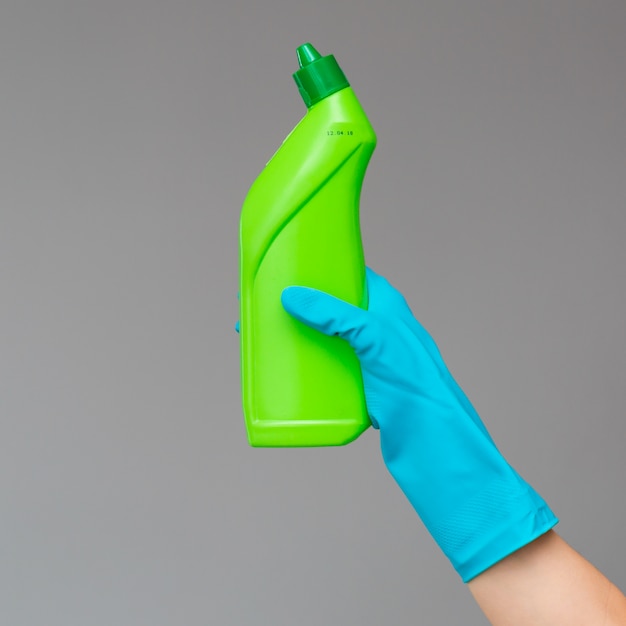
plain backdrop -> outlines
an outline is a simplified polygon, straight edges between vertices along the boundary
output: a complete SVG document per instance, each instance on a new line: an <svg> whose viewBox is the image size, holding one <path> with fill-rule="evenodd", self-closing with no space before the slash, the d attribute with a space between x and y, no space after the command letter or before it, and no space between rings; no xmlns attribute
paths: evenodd
<svg viewBox="0 0 626 626"><path fill-rule="evenodd" d="M487 622L383 466L374 430L343 449L253 450L247 444L240 402L237 320L239 210L248 188L281 141L306 111L293 81L296 47L307 40L339 60L380 137L365 182L360 209L367 262L403 291L510 463L543 495L560 518L559 533L622 588L626 587L625 419L626 393L626 4L621 0L375 0L168 0L3 0L0 13L0 622L8 626L258 626L479 625Z"/></svg>

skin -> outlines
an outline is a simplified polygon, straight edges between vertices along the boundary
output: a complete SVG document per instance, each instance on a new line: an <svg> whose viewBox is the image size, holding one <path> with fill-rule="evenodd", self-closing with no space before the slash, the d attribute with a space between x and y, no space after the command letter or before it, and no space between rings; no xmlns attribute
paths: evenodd
<svg viewBox="0 0 626 626"><path fill-rule="evenodd" d="M626 596L599 571L572 548L554 530L549 532L494 565L468 583L469 589L482 610L493 626L626 626Z"/></svg>

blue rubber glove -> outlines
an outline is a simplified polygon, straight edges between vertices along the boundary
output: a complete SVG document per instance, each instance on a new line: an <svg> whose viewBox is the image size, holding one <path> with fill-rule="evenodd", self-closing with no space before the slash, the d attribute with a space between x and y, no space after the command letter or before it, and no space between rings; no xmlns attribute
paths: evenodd
<svg viewBox="0 0 626 626"><path fill-rule="evenodd" d="M317 290L295 286L286 288L282 294L282 305L293 317L325 334L340 336L349 342L360 360L367 407L373 426L379 428L383 459L388 469L462 579L466 582L508 555L548 531L558 520L540 496L516 472L501 455L475 410L448 370L434 341L412 314L403 296L382 277L368 269L367 280L369 303L368 310L363 310Z"/></svg>

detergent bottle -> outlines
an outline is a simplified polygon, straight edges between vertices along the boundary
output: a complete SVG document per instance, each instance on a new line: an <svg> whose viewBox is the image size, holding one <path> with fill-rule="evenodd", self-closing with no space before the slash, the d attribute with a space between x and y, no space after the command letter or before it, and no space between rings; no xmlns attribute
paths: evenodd
<svg viewBox="0 0 626 626"><path fill-rule="evenodd" d="M359 223L359 200L365 171L376 144L376 135L334 55L322 56L308 43L296 49L300 68L293 76L308 110L252 184L243 205L240 223L240 323L242 400L249 445L265 447L325 446L345 444L355 439L371 424L366 411L359 361L345 339L328 337L293 319L281 306L281 292L286 286L297 285L317 288L360 307L367 308L364 256Z"/></svg>

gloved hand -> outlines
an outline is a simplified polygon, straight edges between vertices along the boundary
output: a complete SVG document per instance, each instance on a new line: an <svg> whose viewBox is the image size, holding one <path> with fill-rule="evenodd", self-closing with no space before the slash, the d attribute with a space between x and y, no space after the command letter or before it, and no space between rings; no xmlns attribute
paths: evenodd
<svg viewBox="0 0 626 626"><path fill-rule="evenodd" d="M434 341L412 314L403 296L382 277L368 269L367 278L369 301L368 310L363 310L315 289L296 286L286 288L282 294L283 307L296 319L328 335L338 335L349 342L360 360L367 407L373 426L379 429L384 462L436 541L465 582L552 528L558 521L543 499L523 480L501 455L475 410L448 370Z"/></svg>

